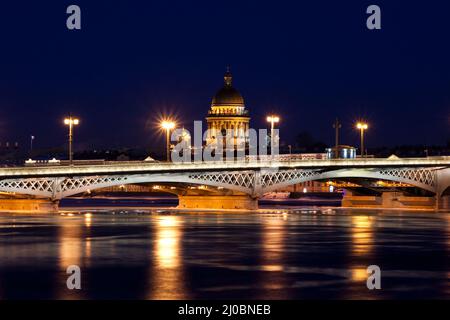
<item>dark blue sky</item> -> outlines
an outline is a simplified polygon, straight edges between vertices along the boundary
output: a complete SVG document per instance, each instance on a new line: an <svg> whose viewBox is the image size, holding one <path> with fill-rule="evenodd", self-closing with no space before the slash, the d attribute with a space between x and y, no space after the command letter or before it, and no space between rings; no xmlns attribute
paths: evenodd
<svg viewBox="0 0 450 320"><path fill-rule="evenodd" d="M0 11L0 142L17 141L28 144L30 134L36 135L39 146L62 146L66 138L66 129L60 121L69 110L83 119L76 133L78 147L133 146L148 146L157 141L155 122L158 115L168 112L175 114L188 128L193 120L204 119L212 96L221 86L226 65L231 65L235 85L241 92L251 113L253 128L266 127L265 115L273 110L282 117L281 134L283 140L291 140L299 131L308 131L316 138L330 144L334 141L332 122L337 115L343 122L342 143L357 144L358 135L352 126L356 119L365 118L371 125L366 139L368 146L407 144L443 144L449 139L450 93L450 5L448 1L233 1L82 1L11 1L2 3ZM82 31L66 30L66 6L77 3L82 9ZM382 31L369 31L366 27L366 7L376 3L382 8Z"/></svg>

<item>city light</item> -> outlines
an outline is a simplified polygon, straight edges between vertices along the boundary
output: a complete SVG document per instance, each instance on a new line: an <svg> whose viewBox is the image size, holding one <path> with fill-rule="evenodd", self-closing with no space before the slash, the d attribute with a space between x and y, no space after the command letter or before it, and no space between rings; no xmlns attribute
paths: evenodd
<svg viewBox="0 0 450 320"><path fill-rule="evenodd" d="M270 138L271 154L273 154L273 148L275 140L274 137L274 130L275 126L274 125L275 123L279 123L280 119L278 116L273 115L269 115L268 117L267 115L267 123L268 121L271 125Z"/></svg>
<svg viewBox="0 0 450 320"><path fill-rule="evenodd" d="M79 125L79 121L80 122L78 118L74 118L70 117L69 118L65 118L64 120L64 124L67 125Z"/></svg>
<svg viewBox="0 0 450 320"><path fill-rule="evenodd" d="M368 129L368 124L363 122L359 122L356 124L356 128L360 130L360 139L361 153L361 157L364 157L365 150L364 147L364 131Z"/></svg>
<svg viewBox="0 0 450 320"><path fill-rule="evenodd" d="M69 117L64 119L64 124L69 126L69 161L71 166L73 163L73 152L72 148L73 142L73 126L78 125L79 125L80 122L78 118L75 118L70 115Z"/></svg>
<svg viewBox="0 0 450 320"><path fill-rule="evenodd" d="M175 128L176 125L174 121L168 120L164 120L162 121L161 122L161 128L165 130L166 132L166 155L167 161L170 161L170 131Z"/></svg>
<svg viewBox="0 0 450 320"><path fill-rule="evenodd" d="M161 127L166 130L172 130L175 126L175 122L171 121L167 121L165 120L161 122Z"/></svg>
<svg viewBox="0 0 450 320"><path fill-rule="evenodd" d="M365 123L358 122L357 124L357 128L361 130L366 130L368 129L368 125Z"/></svg>
<svg viewBox="0 0 450 320"><path fill-rule="evenodd" d="M277 116L271 115L272 116L267 116L267 122L271 123L273 125L274 123L278 123L280 120L281 119Z"/></svg>

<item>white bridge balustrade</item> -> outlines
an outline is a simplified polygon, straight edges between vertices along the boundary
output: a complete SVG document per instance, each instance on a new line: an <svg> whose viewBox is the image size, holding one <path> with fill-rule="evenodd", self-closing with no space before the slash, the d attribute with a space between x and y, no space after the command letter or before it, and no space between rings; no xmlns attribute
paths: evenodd
<svg viewBox="0 0 450 320"><path fill-rule="evenodd" d="M236 161L192 163L127 162L111 162L93 165L55 166L35 166L0 168L0 191L15 195L25 195L57 201L63 198L103 188L131 184L169 184L181 186L207 186L216 190L214 196L231 197L244 195L255 201L265 193L270 192L303 182L317 180L335 180L357 179L361 180L370 179L385 180L407 184L428 191L435 196L437 204L448 203L440 198L448 195L450 184L450 157L393 159L378 159L374 158L358 159L302 159L282 155L271 159ZM180 196L189 196L188 187Z"/></svg>

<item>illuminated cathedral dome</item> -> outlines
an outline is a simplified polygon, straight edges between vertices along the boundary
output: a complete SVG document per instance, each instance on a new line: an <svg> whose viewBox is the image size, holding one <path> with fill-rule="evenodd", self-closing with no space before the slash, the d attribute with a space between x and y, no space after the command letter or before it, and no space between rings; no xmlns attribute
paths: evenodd
<svg viewBox="0 0 450 320"><path fill-rule="evenodd" d="M232 75L228 67L224 77L224 85L214 96L212 100L211 108L208 115L233 116L246 116L248 112L245 108L244 100L241 94L232 85Z"/></svg>
<svg viewBox="0 0 450 320"><path fill-rule="evenodd" d="M208 134L207 141L212 142L218 137L226 135L227 130L231 130L235 139L234 145L240 149L245 148L248 140L249 132L248 134L250 117L245 107L243 96L232 86L232 75L228 67L228 69L224 76L224 85L216 94L213 98L210 109L206 118L208 127Z"/></svg>
<svg viewBox="0 0 450 320"><path fill-rule="evenodd" d="M219 106L244 106L244 100L241 94L232 85L232 75L229 69L228 69L224 76L224 85L215 95L212 100L212 107Z"/></svg>

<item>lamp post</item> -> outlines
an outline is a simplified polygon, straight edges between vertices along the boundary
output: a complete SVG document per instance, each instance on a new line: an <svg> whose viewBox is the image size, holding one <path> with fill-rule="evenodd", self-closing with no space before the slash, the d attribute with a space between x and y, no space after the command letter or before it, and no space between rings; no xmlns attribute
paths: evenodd
<svg viewBox="0 0 450 320"><path fill-rule="evenodd" d="M288 145L289 153L289 165L291 163L292 153L292 146L290 145Z"/></svg>
<svg viewBox="0 0 450 320"><path fill-rule="evenodd" d="M362 122L358 122L356 126L360 131L361 149L361 157L364 157L364 131L368 129L368 125L367 124Z"/></svg>
<svg viewBox="0 0 450 320"><path fill-rule="evenodd" d="M271 138L270 142L271 146L271 154L273 153L274 137L274 127L276 122L277 124L280 120L280 118L279 117L274 115L269 115L271 116L267 116L267 123L268 121L271 125Z"/></svg>
<svg viewBox="0 0 450 320"><path fill-rule="evenodd" d="M72 148L73 140L73 128L74 126L79 124L79 119L77 118L72 117L72 115L68 116L70 117L64 119L64 124L69 126L69 161L70 165L73 165L73 152Z"/></svg>
<svg viewBox="0 0 450 320"><path fill-rule="evenodd" d="M30 137L30 159L32 158L33 150L33 142L35 138L34 134L33 136L32 134Z"/></svg>
<svg viewBox="0 0 450 320"><path fill-rule="evenodd" d="M337 117L333 125L333 128L335 128L335 141L336 153L339 143L339 129L341 128L341 124L338 119Z"/></svg>
<svg viewBox="0 0 450 320"><path fill-rule="evenodd" d="M166 129L166 154L167 160L169 163L170 159L170 130L171 130L175 127L175 123L171 121L167 120L165 120L161 122L161 129L162 127L165 131Z"/></svg>

